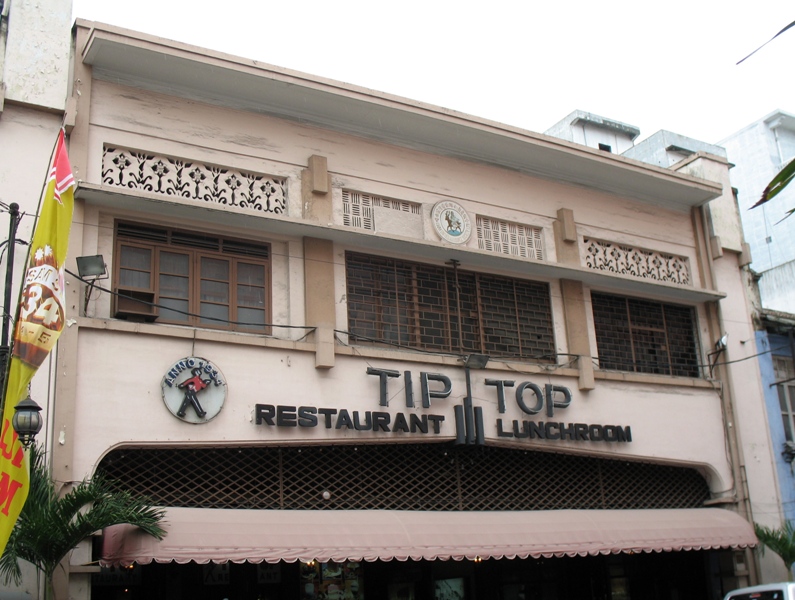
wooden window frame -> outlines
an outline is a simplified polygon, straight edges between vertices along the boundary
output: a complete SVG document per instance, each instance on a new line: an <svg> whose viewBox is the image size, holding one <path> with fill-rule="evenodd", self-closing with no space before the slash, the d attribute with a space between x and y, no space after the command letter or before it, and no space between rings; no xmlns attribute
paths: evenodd
<svg viewBox="0 0 795 600"><path fill-rule="evenodd" d="M114 315L119 318L154 321L161 323L269 335L271 331L271 279L270 244L231 239L219 236L196 235L186 232L165 227L154 227L129 223L117 223L114 247L113 289L117 294L114 303ZM188 273L187 314L184 319L163 316L168 309L161 305L161 276L160 257L163 252L188 256ZM228 320L216 321L201 315L202 304L215 302L202 299L201 290L202 280L201 268L203 257L228 262L227 298ZM263 324L247 326L238 316L241 309L252 308L240 304L237 286L248 285L237 281L240 264L251 264L263 268L263 291L264 295ZM121 285L123 246L150 250L149 265L150 284L148 288ZM251 254L238 249L242 248L251 248Z"/></svg>

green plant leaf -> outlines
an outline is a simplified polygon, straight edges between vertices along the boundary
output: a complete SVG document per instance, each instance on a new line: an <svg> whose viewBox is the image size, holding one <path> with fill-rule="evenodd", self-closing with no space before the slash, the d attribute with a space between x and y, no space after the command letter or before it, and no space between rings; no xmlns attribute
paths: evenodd
<svg viewBox="0 0 795 600"><path fill-rule="evenodd" d="M30 453L30 486L29 495L0 560L0 580L7 584L13 581L17 583L21 582L21 570L19 560L30 562L45 575L49 583L57 567L73 548L95 532L116 524L130 524L159 539L164 537L165 531L160 524L165 515L165 509L150 506L145 499L124 491L116 491L101 473L78 483L67 493L60 497L50 476L43 449L32 447Z"/></svg>
<svg viewBox="0 0 795 600"><path fill-rule="evenodd" d="M795 159L793 159L773 178L764 190L761 197L751 208L755 208L769 201L784 189L795 177ZM790 210L787 214L787 217L794 211Z"/></svg>
<svg viewBox="0 0 795 600"><path fill-rule="evenodd" d="M764 546L768 548L781 557L789 572L795 560L795 530L791 522L787 521L781 528L771 528L754 523L754 528L758 539Z"/></svg>

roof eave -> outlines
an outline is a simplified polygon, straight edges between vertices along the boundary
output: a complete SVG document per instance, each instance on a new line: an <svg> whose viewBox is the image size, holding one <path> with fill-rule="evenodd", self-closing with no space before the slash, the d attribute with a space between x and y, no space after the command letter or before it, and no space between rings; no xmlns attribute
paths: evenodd
<svg viewBox="0 0 795 600"><path fill-rule="evenodd" d="M92 66L95 77L150 90L243 110L258 112L422 151L492 165L625 197L673 210L687 211L720 196L722 185L557 139L449 110L370 90L102 24L78 20L75 25L89 30L87 42L79 51L84 63Z"/></svg>

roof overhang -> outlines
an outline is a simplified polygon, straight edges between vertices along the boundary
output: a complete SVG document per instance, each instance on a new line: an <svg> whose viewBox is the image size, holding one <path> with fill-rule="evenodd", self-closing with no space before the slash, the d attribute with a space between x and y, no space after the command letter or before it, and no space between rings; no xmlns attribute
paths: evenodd
<svg viewBox="0 0 795 600"><path fill-rule="evenodd" d="M231 56L98 23L78 20L75 26L88 29L87 41L78 51L83 63L93 66L93 77L118 83L232 108L261 113L436 154L483 163L622 196L674 210L686 210L701 205L721 195L721 185L558 139L395 96Z"/></svg>
<svg viewBox="0 0 795 600"><path fill-rule="evenodd" d="M753 527L736 513L718 508L639 510L588 510L452 512L365 510L231 510L186 508L169 508L165 520L166 537L161 541L125 524L104 530L102 564L109 565L147 564L151 562L274 562L412 560L462 560L589 555L753 547L757 542Z"/></svg>
<svg viewBox="0 0 795 600"><path fill-rule="evenodd" d="M724 292L593 269L585 267L530 259L421 239L403 237L387 232L378 233L332 224L322 224L284 215L223 211L201 204L192 204L173 197L166 200L156 195L79 182L75 196L91 205L110 209L119 216L128 210L129 218L141 218L140 215L156 215L164 219L183 219L187 216L195 221L227 226L238 231L252 229L269 236L307 237L329 240L342 246L392 256L416 256L419 252L426 260L447 263L455 259L464 269L514 273L518 272L530 277L549 279L570 279L580 281L594 289L608 289L614 292L640 295L674 301L693 303L717 301L725 297Z"/></svg>

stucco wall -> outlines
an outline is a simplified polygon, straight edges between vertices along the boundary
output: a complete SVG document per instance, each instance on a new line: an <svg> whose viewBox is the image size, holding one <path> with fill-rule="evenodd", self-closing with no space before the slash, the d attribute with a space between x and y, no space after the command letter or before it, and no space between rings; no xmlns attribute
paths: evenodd
<svg viewBox="0 0 795 600"><path fill-rule="evenodd" d="M300 175L311 155L326 156L333 187L330 200L335 221L340 221L341 188L421 203L425 209L441 199L456 199L470 212L542 228L546 262L557 260L553 229L560 207L573 210L579 242L586 236L683 256L691 265L695 286L702 286L691 214L664 210L619 197L493 167L423 153L269 117L233 111L96 80L93 85L86 181L100 185L103 145L109 145L287 177L289 217L301 218ZM421 371L440 372L452 380L454 393L432 409L445 417L439 433L430 437L439 441L452 440L453 405L460 403L464 391L463 370L457 360L381 351L338 354L334 368L318 371L311 348L291 341L300 334L281 332L270 342L239 334L192 334L184 328L153 325L103 325L101 320L80 327L76 371L92 375L77 377L75 430L62 433L80 440L73 467L77 473L89 472L109 448L125 442L162 443L177 441L201 443L400 440L406 435L343 430L259 428L252 423L254 404L331 406L362 412L378 410L378 378L366 375L366 366L414 372L417 387ZM728 493L734 483L725 451L726 441L719 394L706 382L640 377L637 381L599 380L592 392L578 390L578 372L573 368L545 369L495 363L473 379L475 402L484 409L488 440L500 443L609 457L621 456L700 468L716 496ZM630 426L632 443L514 440L498 436L495 389L484 385L485 378L548 383L573 389L572 406L559 411L564 422ZM160 396L161 379L172 362L189 355L204 356L221 367L229 384L229 401L218 418L203 426L186 424L169 415ZM274 323L303 325L300 238L258 233L257 216L245 213L234 234L274 243ZM86 208L83 254L103 253L112 270L113 217L213 230L220 206L207 206L176 222L166 213L152 213L148 203L127 202ZM334 244L336 327L346 329L344 252L355 245ZM550 279L557 348L563 354L567 348L558 280ZM88 315L101 318L110 315L110 295L98 294L90 301ZM424 213L422 229L402 235L440 243ZM393 382L395 399L385 411L401 412L402 382ZM700 306L702 346L712 345ZM109 423L98 436L88 434L96 422ZM514 404L505 424L522 418ZM187 207L191 201L169 197L169 203ZM505 274L521 274L518 263ZM474 235L466 247L477 248Z"/></svg>
<svg viewBox="0 0 795 600"><path fill-rule="evenodd" d="M121 443L166 443L177 441L201 444L343 442L351 443L408 441L441 442L455 439L453 406L460 404L466 392L463 367L453 361L396 361L391 358L339 356L333 370L315 370L313 353L298 349L253 346L171 336L177 328L161 327L157 331L121 332L80 328L80 365L92 373L77 382L78 415L85 414L72 434L80 441L75 464L89 472L107 450ZM720 402L711 390L682 386L628 385L617 382L600 382L596 389L586 393L576 390L576 378L487 368L471 373L475 406L483 407L487 441L521 448L651 460L699 468L706 476L715 495L725 491L733 484L725 457ZM547 383L573 388L571 405L556 409L553 417L541 415L533 420L631 427L632 442L615 442L520 439L498 435L497 420L502 419L502 432L511 432L514 420L531 419L518 408L512 389L507 395L506 412L499 414L496 387L484 385L485 379L507 379L517 382L530 381L542 387ZM161 381L174 362L189 355L207 358L222 370L229 392L222 412L206 425L193 425L174 418L168 411L161 396ZM256 404L345 409L364 421L366 412L381 411L391 414L393 424L398 413L442 416L439 433L413 434L400 431L355 431L345 425L338 429L336 416L331 427L272 427L254 424ZM405 407L405 377L389 381L389 407L379 406L379 377L367 374L367 367L412 372L416 407ZM420 372L445 374L453 383L450 397L433 400L429 409L420 407ZM527 403L535 404L534 396L528 392Z"/></svg>
<svg viewBox="0 0 795 600"><path fill-rule="evenodd" d="M65 109L70 59L70 48L71 2L67 0L15 0L10 4L7 43L5 51L5 69L2 77L6 87L5 94L6 99L43 108L61 110Z"/></svg>

